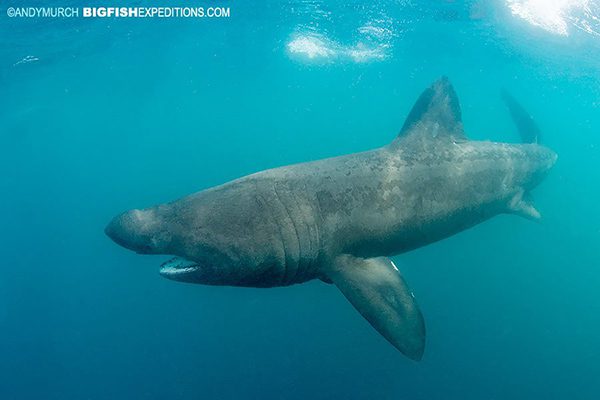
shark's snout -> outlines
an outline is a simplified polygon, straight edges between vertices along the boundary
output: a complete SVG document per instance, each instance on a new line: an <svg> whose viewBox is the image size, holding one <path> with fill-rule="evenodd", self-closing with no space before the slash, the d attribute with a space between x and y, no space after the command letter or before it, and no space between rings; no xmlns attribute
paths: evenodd
<svg viewBox="0 0 600 400"><path fill-rule="evenodd" d="M150 211L142 210L131 210L117 216L111 220L105 229L105 234L115 242L121 246L142 254L148 254L155 253L155 242L153 232L153 218Z"/></svg>

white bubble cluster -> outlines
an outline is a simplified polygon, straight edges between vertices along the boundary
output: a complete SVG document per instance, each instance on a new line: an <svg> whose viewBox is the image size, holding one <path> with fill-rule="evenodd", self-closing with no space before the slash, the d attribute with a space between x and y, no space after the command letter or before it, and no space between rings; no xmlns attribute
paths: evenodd
<svg viewBox="0 0 600 400"><path fill-rule="evenodd" d="M358 63L362 63L377 60L384 60L388 55L388 50L390 46L388 43L376 43L361 41L351 45L345 45L341 43L330 39L323 35L312 32L294 34L287 44L287 49L291 56L307 60L322 62L345 61L352 61Z"/></svg>

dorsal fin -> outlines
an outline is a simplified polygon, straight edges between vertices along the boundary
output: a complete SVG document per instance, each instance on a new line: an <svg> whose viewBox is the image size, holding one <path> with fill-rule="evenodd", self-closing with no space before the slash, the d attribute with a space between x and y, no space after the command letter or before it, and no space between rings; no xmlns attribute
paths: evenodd
<svg viewBox="0 0 600 400"><path fill-rule="evenodd" d="M449 138L454 141L465 140L459 102L455 92L447 77L442 77L431 86L424 91L418 99L411 110L400 132L396 141L400 140L402 137L411 135L425 135L429 138Z"/></svg>

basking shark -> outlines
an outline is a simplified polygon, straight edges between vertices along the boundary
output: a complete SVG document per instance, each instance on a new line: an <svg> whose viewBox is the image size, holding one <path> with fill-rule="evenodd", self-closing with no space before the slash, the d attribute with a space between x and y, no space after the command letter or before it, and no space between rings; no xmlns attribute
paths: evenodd
<svg viewBox="0 0 600 400"><path fill-rule="evenodd" d="M142 254L162 254L176 256L161 266L160 275L173 280L198 284L256 287L285 286L317 279L334 284L375 329L408 358L421 360L425 344L425 324L415 298L390 256L400 254L446 238L499 214L512 213L535 219L540 215L528 199L529 192L542 181L558 158L553 151L536 143L511 144L468 140L463 127L458 99L449 81L443 77L423 92L410 112L398 136L389 144L375 150L262 171L188 196L173 202L144 209L130 210L114 218L105 229L106 234L120 245Z"/></svg>

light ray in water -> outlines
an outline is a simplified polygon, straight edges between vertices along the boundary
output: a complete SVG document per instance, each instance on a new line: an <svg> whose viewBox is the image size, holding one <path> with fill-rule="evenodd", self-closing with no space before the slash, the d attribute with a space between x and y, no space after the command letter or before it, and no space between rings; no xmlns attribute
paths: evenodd
<svg viewBox="0 0 600 400"><path fill-rule="evenodd" d="M543 29L554 34L564 36L569 36L573 28L579 29L587 33L600 36L600 6L597 1L589 0L507 0L507 4L513 15L520 17L532 25Z"/></svg>

